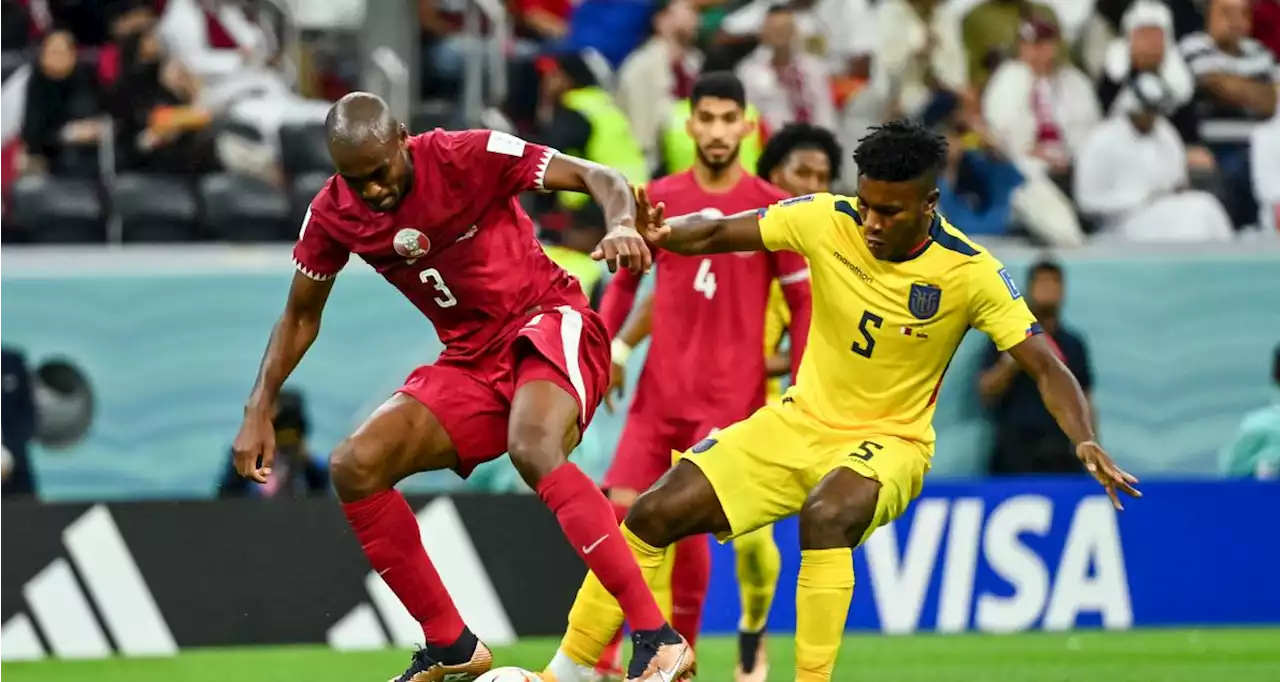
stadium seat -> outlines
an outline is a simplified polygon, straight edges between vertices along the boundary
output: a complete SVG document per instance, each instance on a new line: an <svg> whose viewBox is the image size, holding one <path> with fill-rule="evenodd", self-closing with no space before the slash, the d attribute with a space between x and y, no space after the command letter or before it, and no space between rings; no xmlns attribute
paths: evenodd
<svg viewBox="0 0 1280 682"><path fill-rule="evenodd" d="M258 179L241 175L220 173L207 176L201 180L199 189L203 208L203 232L214 239L235 242L257 242L277 240L294 235L288 223L290 212L288 197L282 192Z"/></svg>
<svg viewBox="0 0 1280 682"><path fill-rule="evenodd" d="M197 222L198 208L195 193L186 177L126 173L117 176L111 195L114 213L121 221L123 240L130 242L166 242L195 240L200 238Z"/></svg>
<svg viewBox="0 0 1280 682"><path fill-rule="evenodd" d="M327 142L323 125L315 124L284 125L280 130L282 161L285 172L291 177L304 173L316 171L332 173L333 167L328 154Z"/></svg>
<svg viewBox="0 0 1280 682"><path fill-rule="evenodd" d="M291 225L299 229L305 213L311 202L330 176L328 172L310 172L295 177L290 187Z"/></svg>
<svg viewBox="0 0 1280 682"><path fill-rule="evenodd" d="M105 242L105 217L99 187L95 181L84 178L73 178L48 175L33 175L18 179L13 188L12 215L27 242L47 243Z"/></svg>

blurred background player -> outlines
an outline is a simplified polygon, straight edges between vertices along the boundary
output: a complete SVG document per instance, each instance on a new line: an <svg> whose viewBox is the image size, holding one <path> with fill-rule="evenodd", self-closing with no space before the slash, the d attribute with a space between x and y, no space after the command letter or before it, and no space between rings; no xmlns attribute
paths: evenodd
<svg viewBox="0 0 1280 682"><path fill-rule="evenodd" d="M477 465L508 453L516 469L552 512L582 560L604 574L635 627L631 678L652 680L655 668L682 674L693 665L693 650L668 624L630 553L607 502L590 478L566 458L589 423L608 381L608 339L600 318L589 309L581 285L544 255L516 195L527 190L587 192L601 205L613 230L607 239L611 266L648 270L651 256L635 228L632 188L618 172L497 131L435 131L411 137L380 97L358 91L340 99L326 119L327 148L337 170L309 206L293 255L296 268L285 309L272 334L232 449L238 473L265 485L271 480L276 447L273 409L285 381L318 335L322 314L336 277L356 252L429 318L446 348L434 363L422 366L331 454L331 483L368 561L422 628L427 646L418 650L398 682L468 681L490 669L493 656L465 624L423 546L415 514L394 484L416 472L452 469L465 479Z"/></svg>
<svg viewBox="0 0 1280 682"><path fill-rule="evenodd" d="M849 612L854 583L852 551L877 528L898 518L920 493L935 445L932 421L942 377L968 328L983 330L1031 374L1087 470L1102 484L1116 508L1121 508L1118 491L1137 497L1136 479L1119 468L1096 442L1087 401L1077 382L1040 333L1040 328L1002 264L937 215L937 178L946 158L946 141L918 124L896 121L872 129L853 155L860 171L857 197L821 194L727 216L703 211L663 221L665 206L639 194L638 224L649 243L684 255L790 251L812 257L815 309L810 346L798 380L777 406L768 406L694 445L659 483L636 501L624 522L625 535L641 566L660 564L667 547L690 536L711 533L724 541L798 514L802 564L797 582L796 682L830 681ZM577 663L592 661L623 614L598 580L589 574L570 613L570 624L551 668L559 682L573 682Z"/></svg>
<svg viewBox="0 0 1280 682"><path fill-rule="evenodd" d="M770 285L775 279L782 281L785 300L796 322L796 348L803 348L809 314L807 264L796 254L732 254L690 259L663 251L650 314L644 313L619 333L632 308L641 278L623 270L608 285L600 311L614 339L611 389L621 388L626 360L643 326L651 326L652 339L617 454L603 484L620 515L672 465L672 455L721 428L745 417L764 404L766 365L761 349L765 346L765 317ZM651 195L684 213L707 209L729 214L785 199L786 194L747 171L738 160L741 142L754 128L746 118L743 84L730 72L704 74L693 87L687 131L698 151L693 168L653 182ZM705 536L688 537L675 548L671 581L672 625L692 643L696 638L710 570L710 553ZM611 654L598 657L608 668Z"/></svg>

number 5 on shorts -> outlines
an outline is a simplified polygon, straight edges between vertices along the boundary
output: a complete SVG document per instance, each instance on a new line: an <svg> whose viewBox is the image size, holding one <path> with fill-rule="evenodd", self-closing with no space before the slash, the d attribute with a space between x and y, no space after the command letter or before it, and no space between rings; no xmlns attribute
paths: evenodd
<svg viewBox="0 0 1280 682"><path fill-rule="evenodd" d="M873 441L868 440L861 443L856 450L848 455L863 461L868 461L873 457L875 453L883 449L882 445Z"/></svg>

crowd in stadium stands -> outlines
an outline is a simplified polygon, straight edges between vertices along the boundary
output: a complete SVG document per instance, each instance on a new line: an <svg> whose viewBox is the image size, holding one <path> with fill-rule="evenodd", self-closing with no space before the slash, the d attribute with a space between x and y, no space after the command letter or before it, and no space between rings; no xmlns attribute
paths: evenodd
<svg viewBox="0 0 1280 682"><path fill-rule="evenodd" d="M895 116L918 118L950 136L953 151L941 180L943 212L973 235L1019 235L1050 246L1074 246L1090 237L1144 241L1221 241L1256 232L1275 236L1280 204L1280 120L1275 117L1280 80L1280 0L560 0L507 0L515 33L504 45L510 85L502 108L517 133L619 168L638 183L682 166L688 90L699 71L734 70L746 86L759 133L743 147L746 166L770 132L795 121L831 128L849 149L869 126ZM114 0L92 3L51 0L4 0L5 100L25 95L20 126L6 120L5 241L102 241L113 218L127 241L204 239L246 241L289 239L292 224L329 170L319 126L328 102L296 93L339 93L343 87L313 68L301 79L294 55L281 53L284 16L253 0ZM469 0L420 0L423 97L457 103L467 56L484 40L463 32L462 14ZM584 200L568 196L536 205L544 227L563 227Z"/></svg>

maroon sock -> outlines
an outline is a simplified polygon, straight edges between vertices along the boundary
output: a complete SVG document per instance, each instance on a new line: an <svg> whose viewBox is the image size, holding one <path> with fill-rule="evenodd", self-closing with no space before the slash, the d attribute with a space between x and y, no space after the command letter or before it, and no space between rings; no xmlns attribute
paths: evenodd
<svg viewBox="0 0 1280 682"><path fill-rule="evenodd" d="M443 583L422 545L420 531L414 514L401 493L393 489L342 506L343 510L369 562L422 627L427 644L436 647L448 647L462 636L465 625Z"/></svg>
<svg viewBox="0 0 1280 682"><path fill-rule="evenodd" d="M711 555L707 535L697 535L680 540L676 545L672 579L672 627L687 639L691 646L695 643L699 632L703 608L709 586L711 567Z"/></svg>
<svg viewBox="0 0 1280 682"><path fill-rule="evenodd" d="M665 625L665 620L624 539L609 503L600 490L574 463L566 462L541 479L537 487L538 495L556 516L565 535L589 568L619 603L629 624L636 630L655 630Z"/></svg>

